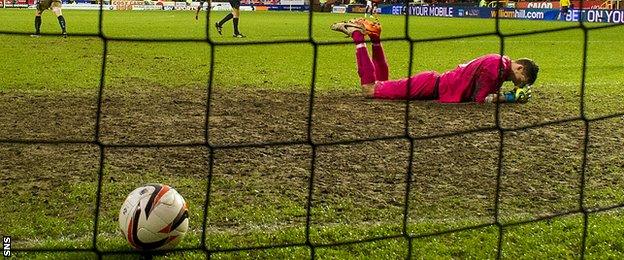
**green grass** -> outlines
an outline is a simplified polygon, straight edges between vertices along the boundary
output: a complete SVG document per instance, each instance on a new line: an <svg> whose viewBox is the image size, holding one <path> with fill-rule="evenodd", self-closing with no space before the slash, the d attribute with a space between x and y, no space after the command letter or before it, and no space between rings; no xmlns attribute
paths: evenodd
<svg viewBox="0 0 624 260"><path fill-rule="evenodd" d="M71 37L67 39L56 37L45 37L35 41L27 36L2 36L3 46L0 50L5 73L0 82L0 89L41 90L95 90L99 85L103 47L103 41L96 37ZM110 88L125 86L128 79L139 79L166 87L177 87L207 84L210 48L207 43L158 43L109 41L105 87ZM306 90L311 82L313 47L307 43L297 44L227 46L216 46L214 86L240 86L260 88ZM580 28L535 35L510 37L505 40L505 53L513 58L532 57L541 68L535 96L561 95L560 105L572 115L577 115L578 97L580 90L583 47L583 32ZM624 98L619 90L622 83L622 52L614 51L623 41L621 27L591 30L588 34L588 54L586 82L587 112L592 117L616 112L615 107L622 107ZM107 37L138 38L172 38L205 39L205 20L194 21L190 12L104 12L103 31ZM500 52L500 39L494 35L446 41L422 42L414 44L414 73L423 70L445 71L482 54ZM241 29L249 37L242 40L234 39L229 36L231 28L226 25L224 35L219 37L211 26L211 39L216 42L261 41L307 39L308 17L303 13L258 12L242 14ZM316 88L320 90L338 90L357 91L357 75L354 71L353 45L319 46ZM438 19L413 17L409 26L410 36L415 39L435 38L476 33L494 32L494 21L483 19ZM385 43L392 78L407 77L409 45L404 40ZM98 13L86 11L66 11L69 33L98 33ZM0 15L4 31L29 32L32 28L32 12L24 10L3 10ZM501 33L513 33L562 28L572 23L502 20ZM313 20L313 38L319 42L340 40L340 35L327 29L332 22L354 16L316 14ZM404 21L402 17L383 16L384 38L404 37ZM43 32L55 34L59 30L54 17L46 12L43 17ZM46 73L35 73L42 64L46 64ZM224 13L214 12L213 19L220 18ZM181 77L171 77L169 73L182 73ZM241 73L231 73L231 68L239 68Z"/></svg>
<svg viewBox="0 0 624 260"><path fill-rule="evenodd" d="M14 248L91 248L97 183L98 148L90 145L1 145L0 154L20 159L12 164L3 161L0 200L0 234L14 236ZM177 89L204 88L208 82L211 48L215 48L213 87L227 89L248 88L307 93L312 77L313 45L309 43L214 46L204 42L152 42L108 41L104 90L149 92L152 88ZM269 149L244 151L244 155L227 151L217 152L212 186L206 245L211 249L263 246L285 243L304 244L309 150L303 147L294 150ZM402 234L404 188L403 173L384 169L366 172L366 176L344 174L368 168L360 162L372 160L388 169L402 168L407 163L395 158L368 158L376 149L366 146L372 152L333 169L334 151L320 149L314 198L320 199L312 212L310 242L325 244ZM26 36L0 34L0 95L17 93L25 95L95 95L100 85L104 41L97 37L77 37L70 34L98 34L98 12L66 10L69 38L47 36L37 39ZM178 149L109 149L103 177L97 248L104 251L130 249L117 230L117 210L128 192L147 182L172 183L190 204L191 230L180 247L199 247L206 187L206 149ZM492 223L492 198L460 191L454 195L431 199L413 191L407 232L425 237L413 239L411 253L418 258L496 258L500 230L494 226L427 237L433 232ZM506 223L535 217L548 209L564 210L578 207L577 187L557 182L562 179L579 179L579 143L557 143L560 137L546 130L546 135L529 130L511 133L510 140L539 136L550 149L513 147L504 163L537 164L535 168L558 176L522 172L504 177L524 184L518 187L502 187L503 194L531 190L523 196L501 200L501 221ZM541 67L530 109L548 110L564 117L579 117L583 45L583 30L570 30L505 38L505 54L513 58L532 57ZM585 113L591 118L624 111L624 52L620 51L624 38L623 26L588 31ZM502 256L506 258L577 258L581 251L583 215L576 215L508 227L503 230ZM409 42L402 40L384 42L392 79L425 70L445 71L482 54L500 52L501 39L495 35L443 41L417 42L413 45L413 71L409 72ZM103 32L106 37L125 38L205 39L205 20L194 21L192 12L119 12L103 12ZM615 150L623 144L618 136L591 141L586 197L588 207L603 207L624 202L622 153ZM220 37L210 26L210 39L216 43L308 39L308 18L305 13L242 12L241 31L249 37L233 40L229 23ZM342 45L319 45L318 50L315 89L322 93L359 91L352 44L345 39ZM624 224L620 210L590 215L586 253L590 258L623 258ZM495 28L494 20L410 17L409 36L416 40L492 32ZM322 259L345 258L390 259L407 257L409 242L404 237L316 249L314 255ZM214 253L213 258L250 258L301 259L311 255L309 247L296 247ZM33 10L0 10L0 31L29 32L33 26ZM314 14L312 38L319 43L341 40L341 35L328 29L331 23L356 16L332 14ZM503 34L562 28L571 23L503 20L500 27ZM404 17L382 16L385 39L403 37L405 32ZM95 254L15 253L26 258L96 258ZM59 29L52 13L43 14L43 33L56 33ZM490 147L476 159L495 168L497 147ZM608 121L593 124L590 132L607 134L619 129ZM582 141L581 124L571 124L566 128L573 139ZM453 179L427 188L447 195ZM384 180L380 191L359 182L364 179ZM173 253L175 257L192 259L205 257L203 252ZM454 158L452 149L433 154L442 158ZM560 166L557 156L563 154L574 163ZM478 174L483 168L465 165L466 172ZM433 153L417 155L417 160L427 161ZM211 20L218 19L226 13L214 12ZM547 122L557 118L538 118L536 122ZM553 195L544 199L532 193ZM128 255L117 255L109 258L124 258ZM394 144L404 150L406 144ZM274 174L267 180L266 172Z"/></svg>

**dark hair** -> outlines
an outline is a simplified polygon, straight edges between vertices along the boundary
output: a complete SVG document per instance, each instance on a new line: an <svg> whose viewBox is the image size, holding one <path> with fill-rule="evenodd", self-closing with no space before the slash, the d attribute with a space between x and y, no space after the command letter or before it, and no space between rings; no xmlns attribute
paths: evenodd
<svg viewBox="0 0 624 260"><path fill-rule="evenodd" d="M539 72L539 67L533 60L526 58L522 58L515 61L515 62L523 66L525 75L526 75L527 79L527 85L532 85L536 81L538 72Z"/></svg>

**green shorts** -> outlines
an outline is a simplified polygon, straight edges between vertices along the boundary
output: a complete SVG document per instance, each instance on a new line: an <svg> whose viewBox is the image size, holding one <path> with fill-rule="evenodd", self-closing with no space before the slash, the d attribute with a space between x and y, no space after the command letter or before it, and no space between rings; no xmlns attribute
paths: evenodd
<svg viewBox="0 0 624 260"><path fill-rule="evenodd" d="M61 0L40 0L40 1L37 5L37 9L39 12L43 12L44 10L49 9L54 7L58 7L60 8L62 4Z"/></svg>

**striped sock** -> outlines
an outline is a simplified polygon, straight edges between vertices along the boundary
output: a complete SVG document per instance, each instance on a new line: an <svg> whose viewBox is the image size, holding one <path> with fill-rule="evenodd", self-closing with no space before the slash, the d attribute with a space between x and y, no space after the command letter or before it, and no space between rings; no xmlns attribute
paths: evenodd
<svg viewBox="0 0 624 260"><path fill-rule="evenodd" d="M364 42L356 43L356 59L360 81L362 85L374 83L375 81L375 69L373 64L368 55L368 51Z"/></svg>

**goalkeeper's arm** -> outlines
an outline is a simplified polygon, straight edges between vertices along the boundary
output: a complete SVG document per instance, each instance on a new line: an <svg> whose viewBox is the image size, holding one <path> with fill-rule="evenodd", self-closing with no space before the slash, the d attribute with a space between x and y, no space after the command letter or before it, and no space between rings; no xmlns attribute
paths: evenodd
<svg viewBox="0 0 624 260"><path fill-rule="evenodd" d="M485 102L488 103L497 103L495 102L502 103L514 103L518 102L512 97L514 95L509 92L505 92L507 93L499 94L501 93L490 94L485 98Z"/></svg>

